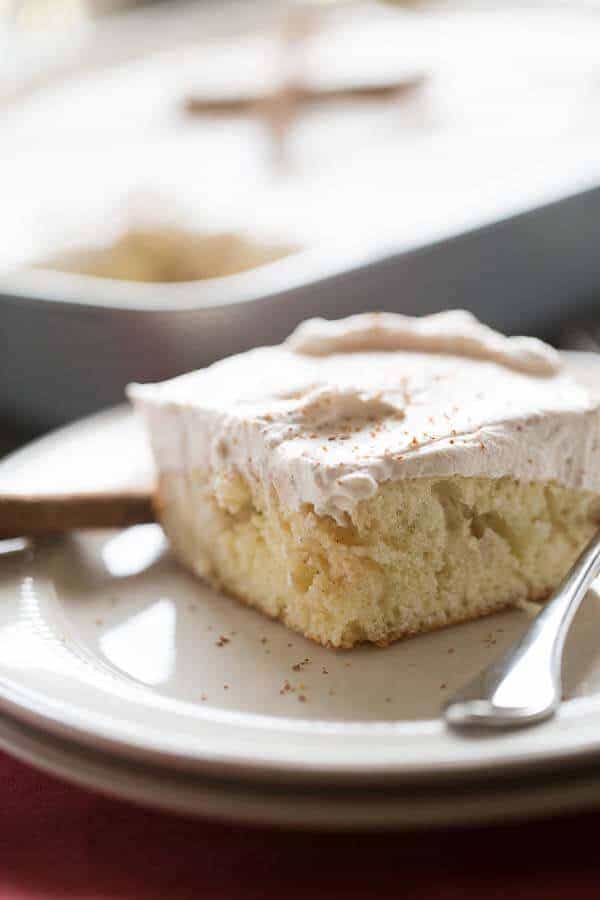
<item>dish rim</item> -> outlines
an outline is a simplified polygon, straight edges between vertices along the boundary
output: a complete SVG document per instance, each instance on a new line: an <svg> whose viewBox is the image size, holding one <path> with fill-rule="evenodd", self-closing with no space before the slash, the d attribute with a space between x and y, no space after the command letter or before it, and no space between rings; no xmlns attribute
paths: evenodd
<svg viewBox="0 0 600 900"><path fill-rule="evenodd" d="M593 174L574 179L571 185L555 186L536 199L524 198L499 212L482 214L467 226L453 225L438 228L428 237L402 241L384 240L365 246L360 241L339 243L328 241L319 246L302 246L283 257L235 274L186 282L137 282L58 271L41 266L12 268L0 273L0 304L14 302L36 305L48 303L56 307L150 313L207 312L243 307L268 301L279 295L297 293L327 281L355 276L358 272L377 267L396 264L402 259L420 255L526 220L530 216L546 212L596 191L600 193L600 180Z"/></svg>

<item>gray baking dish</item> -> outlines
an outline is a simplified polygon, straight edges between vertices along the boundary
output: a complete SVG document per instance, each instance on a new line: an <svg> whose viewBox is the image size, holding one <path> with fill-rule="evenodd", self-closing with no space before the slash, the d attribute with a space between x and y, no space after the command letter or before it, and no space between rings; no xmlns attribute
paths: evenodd
<svg viewBox="0 0 600 900"><path fill-rule="evenodd" d="M529 210L458 233L447 234L434 241L374 254L307 250L246 273L202 282L164 285L119 282L41 270L25 270L0 277L0 418L39 431L122 400L124 387L130 380L156 381L206 364L255 345L278 342L303 318L319 315L333 318L364 310L389 310L419 315L450 307L467 308L488 323L507 332L552 336L563 319L587 312L600 283L600 255L597 236L600 219L600 187L590 187Z"/></svg>

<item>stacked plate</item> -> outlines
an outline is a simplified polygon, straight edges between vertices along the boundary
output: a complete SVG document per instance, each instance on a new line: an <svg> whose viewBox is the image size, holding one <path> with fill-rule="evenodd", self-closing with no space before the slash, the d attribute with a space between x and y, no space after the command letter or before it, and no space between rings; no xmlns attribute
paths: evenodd
<svg viewBox="0 0 600 900"><path fill-rule="evenodd" d="M0 567L0 745L25 760L76 782L159 807L238 820L331 827L412 826L493 820L580 808L600 803L600 595L591 592L572 629L566 655L566 699L555 720L515 732L464 736L447 730L438 715L444 698L514 641L534 611L523 609L399 643L385 650L370 647L338 652L318 647L193 579L175 565L159 527L151 524L121 531L81 533L27 547L23 542L4 543ZM0 491L79 490L152 476L144 440L128 410L116 409L61 430L8 458L0 467ZM575 354L570 361L590 378L600 378L598 358Z"/></svg>

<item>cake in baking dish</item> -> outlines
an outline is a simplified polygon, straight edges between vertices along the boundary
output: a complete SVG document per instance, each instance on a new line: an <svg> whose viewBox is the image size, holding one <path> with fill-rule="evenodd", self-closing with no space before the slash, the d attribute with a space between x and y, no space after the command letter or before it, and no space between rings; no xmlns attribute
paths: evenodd
<svg viewBox="0 0 600 900"><path fill-rule="evenodd" d="M464 312L456 311L418 318L383 313L360 315L337 321L306 321L280 346L256 349L158 385L130 385L129 395L146 420L159 473L155 508L178 558L195 573L321 644L345 648L367 640L382 645L402 637L471 619L526 600L541 601L547 597L596 528L599 509L600 474L597 463L600 434L600 399L570 376L556 350L533 338L503 337Z"/></svg>

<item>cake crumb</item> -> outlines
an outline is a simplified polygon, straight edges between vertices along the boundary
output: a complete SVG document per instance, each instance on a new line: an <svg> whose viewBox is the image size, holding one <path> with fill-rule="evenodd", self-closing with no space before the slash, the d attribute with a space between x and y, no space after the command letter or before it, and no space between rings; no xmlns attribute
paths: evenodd
<svg viewBox="0 0 600 900"><path fill-rule="evenodd" d="M230 639L223 635L220 635L218 640L216 642L216 646L218 647L222 647L229 643Z"/></svg>
<svg viewBox="0 0 600 900"><path fill-rule="evenodd" d="M307 702L307 698L306 695L302 694L299 694L298 697L299 702L303 702L303 703Z"/></svg>
<svg viewBox="0 0 600 900"><path fill-rule="evenodd" d="M293 671L298 672L302 671L304 667L310 664L311 660L308 657L295 664L291 667Z"/></svg>
<svg viewBox="0 0 600 900"><path fill-rule="evenodd" d="M204 693L202 693L200 698L202 702L205 702L207 699L207 695Z"/></svg>

